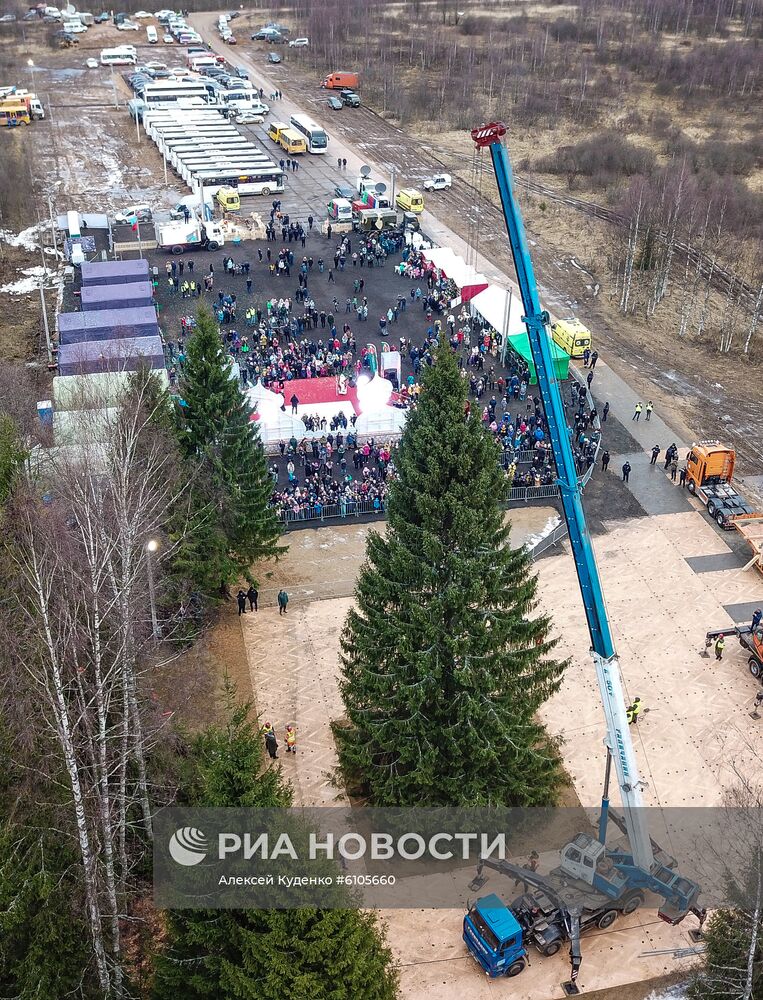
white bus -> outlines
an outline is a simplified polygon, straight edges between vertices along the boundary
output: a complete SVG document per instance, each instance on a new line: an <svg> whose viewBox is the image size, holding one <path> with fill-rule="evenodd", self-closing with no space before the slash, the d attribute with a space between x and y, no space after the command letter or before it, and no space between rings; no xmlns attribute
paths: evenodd
<svg viewBox="0 0 763 1000"><path fill-rule="evenodd" d="M194 175L193 184L194 190L200 183L206 192L213 194L221 187L234 187L242 196L259 194L266 195L283 192L284 188L283 172L275 165L271 167L257 168L243 172L235 171L202 171Z"/></svg>
<svg viewBox="0 0 763 1000"><path fill-rule="evenodd" d="M156 28L152 25L148 25L146 29L147 40L149 44L158 44L158 34Z"/></svg>
<svg viewBox="0 0 763 1000"><path fill-rule="evenodd" d="M305 138L308 152L316 154L322 154L327 151L328 137L324 129L313 121L306 115L297 114L290 117L290 124L296 130Z"/></svg>
<svg viewBox="0 0 763 1000"><path fill-rule="evenodd" d="M256 161L239 160L231 161L210 159L197 161L181 162L178 171L179 175L189 186L194 187L194 179L203 174L218 174L228 177L235 177L245 174L265 172L269 175L272 170L279 170L275 166Z"/></svg>
<svg viewBox="0 0 763 1000"><path fill-rule="evenodd" d="M100 53L100 64L104 66L111 65L136 65L137 57L135 53L122 48L116 49L103 49Z"/></svg>
<svg viewBox="0 0 763 1000"><path fill-rule="evenodd" d="M180 83L176 81L156 81L145 86L142 97L148 106L165 105L173 105L183 100L198 99L207 104L209 96L206 88L203 84L191 83Z"/></svg>

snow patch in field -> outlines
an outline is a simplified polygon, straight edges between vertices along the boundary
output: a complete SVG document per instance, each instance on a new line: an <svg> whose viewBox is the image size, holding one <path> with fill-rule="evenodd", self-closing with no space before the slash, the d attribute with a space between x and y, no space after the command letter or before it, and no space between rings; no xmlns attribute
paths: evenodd
<svg viewBox="0 0 763 1000"><path fill-rule="evenodd" d="M22 231L17 235L8 230L0 230L0 240L11 246L22 247L27 250L32 251L38 248L38 243L35 238L38 236L44 224L40 223Z"/></svg>
<svg viewBox="0 0 763 1000"><path fill-rule="evenodd" d="M11 283L0 286L0 293L15 295L20 295L29 294L37 290L42 280L54 277L56 272L40 266L30 268L22 269L18 272L25 276Z"/></svg>

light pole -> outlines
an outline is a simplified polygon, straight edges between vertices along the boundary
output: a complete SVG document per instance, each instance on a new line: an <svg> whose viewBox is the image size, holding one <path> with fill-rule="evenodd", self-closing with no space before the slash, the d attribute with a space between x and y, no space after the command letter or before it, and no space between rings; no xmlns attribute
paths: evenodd
<svg viewBox="0 0 763 1000"><path fill-rule="evenodd" d="M157 618L155 588L153 573L152 557L159 547L157 540L151 539L146 543L148 581L150 606L153 634L156 639L160 638L160 632Z"/></svg>
<svg viewBox="0 0 763 1000"><path fill-rule="evenodd" d="M30 57L27 61L27 65L29 66L31 72L31 76L32 92L35 93L35 79L34 81L35 66L34 62Z"/></svg>

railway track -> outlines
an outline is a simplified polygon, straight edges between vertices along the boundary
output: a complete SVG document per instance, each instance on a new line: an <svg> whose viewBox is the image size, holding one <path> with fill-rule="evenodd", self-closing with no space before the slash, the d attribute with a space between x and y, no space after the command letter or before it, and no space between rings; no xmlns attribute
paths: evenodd
<svg viewBox="0 0 763 1000"><path fill-rule="evenodd" d="M346 115L335 127L348 141L361 148L367 146L377 162L381 159L389 170L394 166L399 177L406 178L409 183L420 183L429 174L452 169L452 164L441 157L430 142L418 143L415 151L411 149L411 138L402 130L368 107L361 107ZM496 234L503 233L503 217L499 209L470 182L459 179L458 183L447 193L448 205L456 211L449 221L464 239L477 243L493 243ZM708 254L682 241L673 244L677 258L688 258L692 267L697 268L704 278L711 276L713 287L725 294L731 288L752 306L759 292L742 279L732 270L722 266ZM629 223L625 216L605 206L569 195L539 181L515 174L516 183L529 192L584 215L618 227L624 227ZM313 89L302 87L300 98L318 113L325 113L325 93L317 97ZM505 254L499 259L502 267L511 263ZM669 235L662 231L657 237L665 242ZM461 224L464 219L469 223L466 228ZM491 175L488 183L494 184Z"/></svg>

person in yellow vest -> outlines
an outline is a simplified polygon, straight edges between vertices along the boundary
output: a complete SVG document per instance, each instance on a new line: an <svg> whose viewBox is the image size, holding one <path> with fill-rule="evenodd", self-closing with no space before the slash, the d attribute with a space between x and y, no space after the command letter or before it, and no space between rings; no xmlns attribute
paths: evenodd
<svg viewBox="0 0 763 1000"><path fill-rule="evenodd" d="M635 411L632 420L639 422L640 418L643 408L643 403L640 401L635 404Z"/></svg>
<svg viewBox="0 0 763 1000"><path fill-rule="evenodd" d="M295 727L287 724L285 733L286 751L292 753L296 754L296 732Z"/></svg>
<svg viewBox="0 0 763 1000"><path fill-rule="evenodd" d="M725 647L725 639L723 634L718 637L714 647L715 651L716 661L722 661L723 651Z"/></svg>
<svg viewBox="0 0 763 1000"><path fill-rule="evenodd" d="M629 725L637 723L638 717L642 709L641 699L637 696L631 705L627 709L627 720Z"/></svg>
<svg viewBox="0 0 763 1000"><path fill-rule="evenodd" d="M277 753L278 747L277 739L272 725L270 722L266 722L263 727L263 733L265 742L265 746L271 759L277 759L278 755Z"/></svg>

